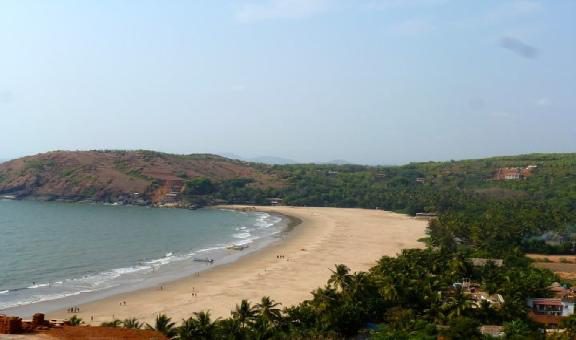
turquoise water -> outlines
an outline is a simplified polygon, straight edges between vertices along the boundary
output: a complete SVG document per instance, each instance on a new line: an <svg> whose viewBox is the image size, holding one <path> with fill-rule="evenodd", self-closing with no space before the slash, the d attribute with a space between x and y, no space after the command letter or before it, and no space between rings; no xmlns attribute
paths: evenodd
<svg viewBox="0 0 576 340"><path fill-rule="evenodd" d="M46 301L52 301L72 296L88 296L97 292L117 292L150 286L192 274L211 266L193 259L215 258L214 264L229 262L244 254L263 246L262 242L279 233L284 226L280 217L262 213L245 213L227 210L205 209L195 211L180 209L159 209L140 207L0 200L0 310ZM232 244L246 244L250 247L240 252L225 248Z"/></svg>

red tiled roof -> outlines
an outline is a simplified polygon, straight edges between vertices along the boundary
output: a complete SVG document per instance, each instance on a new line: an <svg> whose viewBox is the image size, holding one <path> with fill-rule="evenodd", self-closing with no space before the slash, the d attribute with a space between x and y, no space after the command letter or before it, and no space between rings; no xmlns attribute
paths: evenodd
<svg viewBox="0 0 576 340"><path fill-rule="evenodd" d="M561 299L553 298L538 298L532 300L534 305L548 305L561 306L562 304Z"/></svg>

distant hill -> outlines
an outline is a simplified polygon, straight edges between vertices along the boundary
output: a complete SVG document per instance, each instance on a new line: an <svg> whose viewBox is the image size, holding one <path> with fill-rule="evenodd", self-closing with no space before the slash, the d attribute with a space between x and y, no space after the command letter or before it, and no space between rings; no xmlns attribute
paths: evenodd
<svg viewBox="0 0 576 340"><path fill-rule="evenodd" d="M324 164L341 165L354 164L356 164L355 163L344 160L337 159L339 160L334 160L326 162L321 163Z"/></svg>
<svg viewBox="0 0 576 340"><path fill-rule="evenodd" d="M270 156L261 156L259 157L258 157L247 159L247 161L252 162L260 163L277 165L294 164L298 163L299 162L289 159L280 157Z"/></svg>
<svg viewBox="0 0 576 340"><path fill-rule="evenodd" d="M411 163L400 166L372 166L336 163L271 165L230 159L212 154L177 155L148 151L93 151L77 152L57 151L13 160L0 164L0 196L54 200L82 200L183 206L225 203L268 204L271 198L281 198L285 204L292 205L379 208L412 213L440 210L444 197L452 198L462 194L498 199L517 199L530 198L552 202L552 197L558 197L557 206L567 206L576 199L576 154L535 154L460 161Z"/></svg>
<svg viewBox="0 0 576 340"><path fill-rule="evenodd" d="M266 173L256 167L243 162L209 154L177 155L148 151L55 151L13 160L0 164L0 195L8 195L20 198L31 197L42 199L113 201L123 200L156 203L162 201L171 193L177 195L183 191L185 183L196 178L208 179L214 183L242 179L249 179L249 186L256 188L278 187L283 182L272 175Z"/></svg>
<svg viewBox="0 0 576 340"><path fill-rule="evenodd" d="M276 165L295 164L300 163L294 160L285 158L273 156L261 156L249 158L240 156L236 154L230 153L221 153L220 155L224 157L237 160L241 160L247 162L260 163L265 164Z"/></svg>

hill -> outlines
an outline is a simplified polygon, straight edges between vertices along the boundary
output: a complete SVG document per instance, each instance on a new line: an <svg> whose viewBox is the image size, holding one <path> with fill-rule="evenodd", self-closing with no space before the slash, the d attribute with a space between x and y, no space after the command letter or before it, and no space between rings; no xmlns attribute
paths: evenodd
<svg viewBox="0 0 576 340"><path fill-rule="evenodd" d="M268 188L279 188L283 182L247 163L207 154L175 155L149 151L56 151L22 158L0 164L0 195L49 200L89 200L105 202L118 202L146 204L173 204L185 200L183 196L187 184L195 180L202 179L218 184L241 180L241 186L262 190Z"/></svg>
<svg viewBox="0 0 576 340"><path fill-rule="evenodd" d="M348 164L302 164L268 165L241 161L208 154L176 155L147 151L94 151L76 152L58 151L12 160L0 165L0 195L10 195L19 198L54 199L168 205L204 205L216 203L268 204L267 198L280 198L288 205L378 208L413 214L420 212L440 212L472 198L493 201L512 200L544 202L570 213L575 212L576 190L576 154L535 154L460 161L412 163L400 166L368 166Z"/></svg>

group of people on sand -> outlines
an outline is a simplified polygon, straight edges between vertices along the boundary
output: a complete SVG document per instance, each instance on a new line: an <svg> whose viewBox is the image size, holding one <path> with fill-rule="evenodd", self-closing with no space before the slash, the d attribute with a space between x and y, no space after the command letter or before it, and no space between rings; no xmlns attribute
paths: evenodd
<svg viewBox="0 0 576 340"><path fill-rule="evenodd" d="M284 259L285 257L285 255L277 255L276 258L279 259Z"/></svg>
<svg viewBox="0 0 576 340"><path fill-rule="evenodd" d="M126 301L122 301L121 303L120 301L120 306L126 306L127 305Z"/></svg>
<svg viewBox="0 0 576 340"><path fill-rule="evenodd" d="M78 313L80 312L80 308L78 307L69 307L68 309L67 307L67 312L70 313Z"/></svg>

